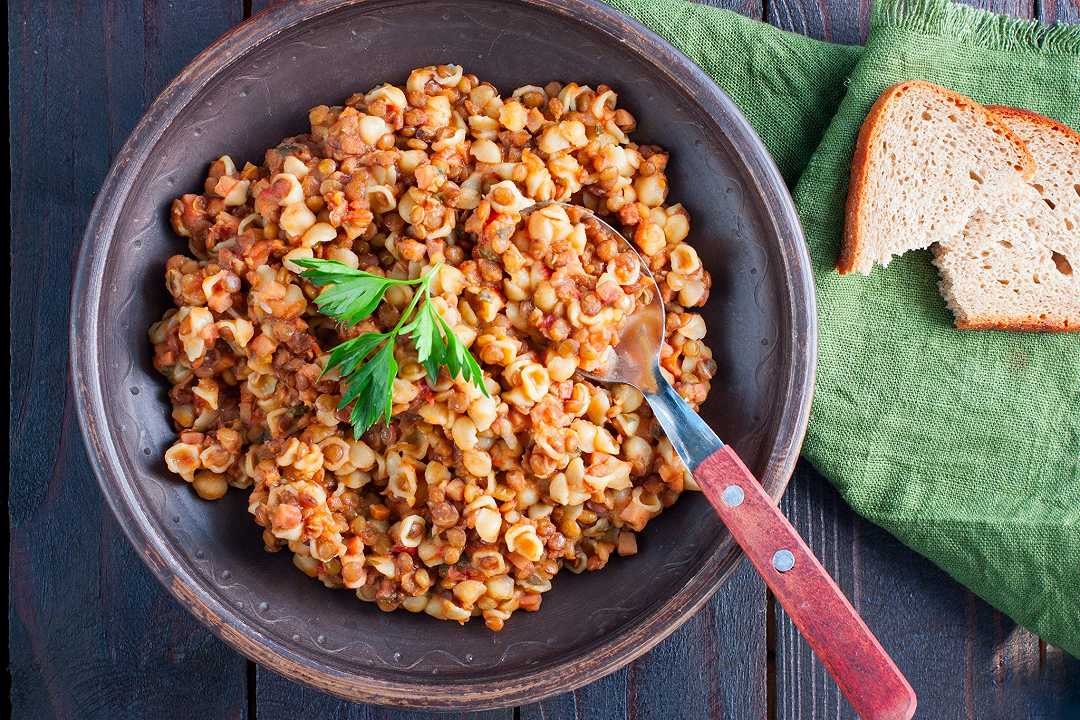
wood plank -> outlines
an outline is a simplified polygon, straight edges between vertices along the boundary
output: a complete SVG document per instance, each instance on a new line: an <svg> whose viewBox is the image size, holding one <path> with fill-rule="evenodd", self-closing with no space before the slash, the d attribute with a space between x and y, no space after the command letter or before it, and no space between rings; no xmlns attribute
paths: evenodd
<svg viewBox="0 0 1080 720"><path fill-rule="evenodd" d="M764 584L748 563L743 562L732 578L701 612L647 655L621 670L583 688L520 708L521 720L561 720L565 718L597 720L660 718L765 718L767 713L767 685ZM731 10L756 19L764 19L762 0L696 0L705 4Z"/></svg>
<svg viewBox="0 0 1080 720"><path fill-rule="evenodd" d="M924 712L943 717L992 718L1036 717L1057 718L1080 712L1080 662L1053 648L1046 649L1032 633L1018 627L880 529L855 516L826 481L808 466L801 466L781 505L862 613L914 685ZM776 718L854 717L849 707L785 615L776 609ZM825 40L848 43L865 41L871 3L812 2L808 0L773 0L766 5L767 20L776 26ZM1037 9L1034 0L964 0L968 4L1011 16L1032 17ZM1039 17L1075 21L1080 5L1077 0L1043 0ZM964 658L962 672L956 668L956 659ZM898 608L897 597L906 600Z"/></svg>
<svg viewBox="0 0 1080 720"><path fill-rule="evenodd" d="M704 4L729 9L760 20L763 16L763 0L693 0ZM251 12L255 13L272 6L289 0L251 0Z"/></svg>
<svg viewBox="0 0 1080 720"><path fill-rule="evenodd" d="M958 0L959 2L995 13L1024 18L1035 18L1037 0Z"/></svg>
<svg viewBox="0 0 1080 720"><path fill-rule="evenodd" d="M1006 618L882 530L855 516L827 481L802 462L781 504L787 515L843 589L914 687L924 716L974 719L1063 718L1080 709L1080 662L1055 649L1041 650L1038 639ZM812 718L855 718L853 712L788 618L778 609L776 615L776 719L785 720Z"/></svg>
<svg viewBox="0 0 1080 720"><path fill-rule="evenodd" d="M250 14L255 14L272 6L281 4L290 0L251 0L250 5Z"/></svg>
<svg viewBox="0 0 1080 720"><path fill-rule="evenodd" d="M337 720L446 720L450 716L440 713L400 710L382 706L352 703L288 680L260 666L256 672L257 697L255 703L255 717L259 720L294 720L299 717L314 718L333 718ZM500 710L452 716L470 720L513 720L515 713L513 707Z"/></svg>
<svg viewBox="0 0 1080 720"><path fill-rule="evenodd" d="M823 40L844 44L861 44L867 35L871 0L769 0L765 5L765 20L779 28Z"/></svg>
<svg viewBox="0 0 1080 720"><path fill-rule="evenodd" d="M766 4L766 20L777 27L819 39L844 44L862 44L868 32L871 0L770 0ZM958 0L966 4L999 13L1023 17L1034 17L1036 0ZM1077 2L1079 0L1049 0L1065 4Z"/></svg>
<svg viewBox="0 0 1080 720"><path fill-rule="evenodd" d="M752 18L760 20L764 18L764 4L763 0L693 0L696 2L733 11Z"/></svg>
<svg viewBox="0 0 1080 720"><path fill-rule="evenodd" d="M12 144L12 237L20 239L21 253L12 255L12 306L30 310L11 315L20 350L12 347L10 538L11 703L17 717L186 717L207 712L209 717L246 717L243 662L173 603L142 567L98 496L78 434L67 389L55 380L66 373L66 295L40 281L44 268L69 267L92 197L112 157L143 108L189 57L238 19L238 3L187 3L179 10L161 2L117 3L106 8L25 2L9 7ZM699 616L634 666L572 694L521 711L531 717L677 717L685 711L687 717L764 717L764 683L756 680L760 664L747 663L734 673L734 686L753 685L754 692L730 698L729 678L676 676L677 691L663 695L671 674L699 666L706 638L735 644L719 650L721 655L747 649L726 634L745 621L744 601L720 608L736 577ZM974 698L1002 696L1005 709L985 717L1065 717L1080 706L1079 663L1053 648L1040 647L1030 636L964 592L960 597L967 630L962 642L966 668L958 696L950 689L941 699L964 698L966 717L984 717ZM299 707L317 717L428 717L342 702L259 670L259 717L292 717ZM1046 20L1080 21L1078 0L1043 0L1039 15ZM841 42L858 33L863 0L847 24L821 21L819 36ZM895 540L851 517L852 537L886 545ZM71 548L87 544L87 537L97 539L97 553L71 566ZM761 3L707 1L759 16ZM911 596L922 602L936 593L932 582ZM30 113L43 106L51 108L45 122ZM997 3L999 9L1030 7L1030 3ZM747 583L745 604L754 605L756 596ZM77 519L62 526L45 520L60 517ZM476 716L507 718L512 710ZM868 563L851 563L853 578ZM892 567L878 557L876 570ZM988 645L991 670L983 668ZM1032 705L1031 696L1052 702Z"/></svg>
<svg viewBox="0 0 1080 720"><path fill-rule="evenodd" d="M1043 21L1049 23L1059 22L1066 23L1080 23L1080 0L1041 0L1037 3L1037 16Z"/></svg>
<svg viewBox="0 0 1080 720"><path fill-rule="evenodd" d="M730 579L704 609L653 650L624 669L580 690L521 708L521 720L579 719L600 720L665 720L677 718L720 720L755 720L767 717L766 630L765 586L748 562L743 561Z"/></svg>
<svg viewBox="0 0 1080 720"><path fill-rule="evenodd" d="M240 4L207 0L176 7L164 2L102 4L22 1L8 8L11 141L11 308L11 357L9 531L9 653L12 715L22 718L246 718L245 663L174 602L145 569L104 504L79 436L67 375L67 334L70 273L92 201L114 154L146 104L181 65L240 18Z"/></svg>
<svg viewBox="0 0 1080 720"><path fill-rule="evenodd" d="M413 711L405 711L374 705L352 703L294 682L260 666L255 669L254 707L257 720L292 720L298 716L347 720L444 720L448 716L444 714ZM513 720L515 713L513 707L495 711L469 714L464 717L474 720ZM254 14L287 0L251 0L250 13Z"/></svg>

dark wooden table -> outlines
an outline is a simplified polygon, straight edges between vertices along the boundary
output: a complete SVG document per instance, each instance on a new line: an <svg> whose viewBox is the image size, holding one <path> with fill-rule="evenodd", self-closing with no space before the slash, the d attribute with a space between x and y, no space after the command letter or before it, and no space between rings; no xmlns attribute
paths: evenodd
<svg viewBox="0 0 1080 720"><path fill-rule="evenodd" d="M431 716L347 703L292 683L245 660L208 632L158 585L129 546L98 491L78 432L67 374L68 299L74 260L91 204L116 152L147 105L183 65L221 33L263 7L260 0L13 0L8 9L11 148L11 288L9 646L12 711L19 720L59 718L248 718L262 720L305 718L411 718ZM1080 718L1080 663L1018 627L881 530L859 519L813 469L801 463L781 505L910 679L924 718L1030 720ZM486 719L617 718L801 719L854 717L837 689L746 562L700 614L645 657L589 687L541 703L482 714ZM858 43L867 33L869 0L711 0L782 28L837 42ZM978 5L1020 16L1080 22L1080 0L982 0Z"/></svg>

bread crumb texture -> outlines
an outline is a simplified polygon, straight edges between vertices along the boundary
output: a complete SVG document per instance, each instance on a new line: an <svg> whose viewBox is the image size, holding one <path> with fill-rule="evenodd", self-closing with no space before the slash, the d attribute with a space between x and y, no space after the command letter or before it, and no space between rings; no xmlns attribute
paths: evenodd
<svg viewBox="0 0 1080 720"><path fill-rule="evenodd" d="M923 81L911 81L892 86L881 95L862 126L853 163L845 234L837 270L842 274L855 271L866 274L906 251L931 247L941 276L940 289L960 329L1080 330L1080 135L1063 124L1028 111L1001 107L985 108L967 97Z"/></svg>

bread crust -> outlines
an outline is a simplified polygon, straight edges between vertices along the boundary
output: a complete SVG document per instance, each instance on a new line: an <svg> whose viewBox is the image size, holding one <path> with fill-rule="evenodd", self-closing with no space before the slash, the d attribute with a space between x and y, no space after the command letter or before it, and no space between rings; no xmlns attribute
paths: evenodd
<svg viewBox="0 0 1080 720"><path fill-rule="evenodd" d="M992 105L985 108L1003 119L1015 119L1027 121L1063 135L1080 149L1080 132L1061 122L1026 109L1003 106Z"/></svg>
<svg viewBox="0 0 1080 720"><path fill-rule="evenodd" d="M848 194L846 205L844 233L836 266L838 273L844 275L854 270L863 248L863 214L868 206L866 199L868 179L874 170L869 155L883 126L882 121L889 103L913 88L925 88L946 96L958 107L982 115L993 128L994 132L1014 144L1026 159L1023 175L1025 180L1030 180L1035 170L1035 161L1023 141L992 112L969 97L927 81L919 80L909 80L893 85L885 90L873 105L860 129L852 162Z"/></svg>
<svg viewBox="0 0 1080 720"><path fill-rule="evenodd" d="M993 317L981 318L963 322L954 316L954 324L957 329L970 330L991 330L1037 332L1075 332L1080 331L1080 324L1067 318L1056 320L1042 320L1032 316L1022 319L1012 320L1000 317Z"/></svg>

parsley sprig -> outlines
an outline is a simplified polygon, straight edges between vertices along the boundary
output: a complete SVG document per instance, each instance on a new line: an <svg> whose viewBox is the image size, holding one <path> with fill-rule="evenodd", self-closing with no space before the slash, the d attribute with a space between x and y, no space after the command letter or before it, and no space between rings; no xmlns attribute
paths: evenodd
<svg viewBox="0 0 1080 720"><path fill-rule="evenodd" d="M431 384L436 382L440 367L445 366L453 378L461 376L489 396L480 367L475 359L431 303L430 286L442 263L435 264L422 277L410 280L399 280L357 270L337 261L309 258L292 260L305 269L301 276L323 289L315 301L320 312L350 327L369 317L379 306L389 288L396 285L416 286L411 300L393 329L387 332L368 332L333 347L323 375L337 368L346 386L338 407L342 409L353 403L350 418L355 438L359 439L379 419L389 422L392 404L392 384L399 370L393 350L399 334L411 339Z"/></svg>

